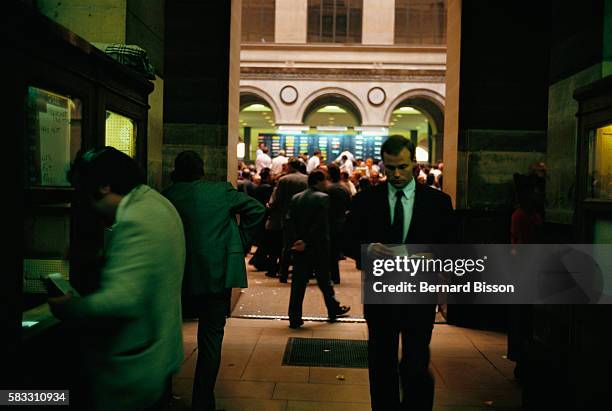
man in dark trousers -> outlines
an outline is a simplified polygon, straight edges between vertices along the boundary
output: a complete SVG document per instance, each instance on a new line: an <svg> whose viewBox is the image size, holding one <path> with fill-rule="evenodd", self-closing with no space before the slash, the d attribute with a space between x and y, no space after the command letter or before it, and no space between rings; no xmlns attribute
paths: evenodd
<svg viewBox="0 0 612 411"><path fill-rule="evenodd" d="M270 270L266 275L269 277L276 277L280 268L280 281L286 284L288 276L288 269L289 263L286 242L282 240L282 230L284 226L284 222L291 200L294 195L307 189L307 176L299 171L300 163L296 158L291 158L288 162L288 173L279 179L277 187L273 191L269 204L270 214L270 220L269 229L276 232L277 242L271 248L271 266Z"/></svg>
<svg viewBox="0 0 612 411"><path fill-rule="evenodd" d="M348 247L345 254L360 260L360 245L378 243L377 247L388 248L381 244L435 244L453 243L456 236L451 198L442 192L416 183L413 174L415 162L415 148L411 141L400 135L392 135L382 144L381 151L387 181L374 187L353 203L346 222ZM429 348L435 316L435 305L425 304L385 305L364 304L364 311L369 333L368 348L371 403L373 411L418 410L431 410L433 406L434 380L428 369L430 355ZM397 359L399 335L402 339L402 357L398 368ZM400 378L404 399L400 403L399 382Z"/></svg>
<svg viewBox="0 0 612 411"><path fill-rule="evenodd" d="M325 193L328 183L326 174L321 170L314 170L308 177L308 189L293 196L286 219L285 232L287 240L294 255L294 264L289 307L290 328L298 328L303 324L302 315L302 305L307 284L313 272L323 296L328 312L328 317L332 321L348 312L350 307L341 306L334 296L334 291L331 284L329 268L330 256L329 217L329 196Z"/></svg>
<svg viewBox="0 0 612 411"><path fill-rule="evenodd" d="M245 251L250 243L252 232L264 215L265 207L255 199L238 191L228 182L211 182L203 180L204 170L202 158L195 151L185 151L176 156L174 169L171 175L173 185L164 191L165 195L176 208L185 227L186 261L183 284L184 298L195 311L199 320L197 333L198 353L193 386L192 409L197 410L215 411L214 389L220 364L224 328L229 311L232 288L247 288L247 275L244 261ZM240 225L236 219L236 215L240 215Z"/></svg>
<svg viewBox="0 0 612 411"><path fill-rule="evenodd" d="M327 191L330 201L330 270L331 279L334 284L340 284L340 278L339 261L341 250L342 233L343 233L346 216L350 203L350 193L340 182L340 170L337 165L332 164L328 167L328 171L331 181Z"/></svg>

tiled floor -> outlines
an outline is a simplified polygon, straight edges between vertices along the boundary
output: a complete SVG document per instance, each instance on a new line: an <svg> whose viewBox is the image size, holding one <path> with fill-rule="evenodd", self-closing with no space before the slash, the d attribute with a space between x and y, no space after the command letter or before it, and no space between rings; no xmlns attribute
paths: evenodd
<svg viewBox="0 0 612 411"><path fill-rule="evenodd" d="M361 300L361 273L355 269L354 260L341 260L341 284L334 287L340 303L352 306L351 317L355 322L332 323L307 321L301 329L291 331L286 320L237 318L247 316L286 316L291 284L282 284L249 266L249 289L244 289L225 330L221 367L216 386L217 408L232 411L270 410L295 411L315 410L320 411L369 410L369 383L367 369L282 366L282 360L288 336L320 338L367 339L367 328L363 320ZM495 332L465 329L436 323L431 344L431 368L436 380L435 411L519 410L520 391L513 377L513 363L505 359L506 336ZM196 339L197 322L186 322L184 326L185 360L181 370L174 380L174 393L178 398L172 404L171 410L189 410L197 352ZM313 279L308 287L304 303L304 317L326 317L326 311L321 294Z"/></svg>
<svg viewBox="0 0 612 411"><path fill-rule="evenodd" d="M288 321L233 318L228 320L223 348L221 368L216 388L217 408L228 411L265 410L293 411L320 410L369 410L368 370L331 368L281 366L287 338L291 336L326 338L367 339L367 329L365 323L345 323L307 322L303 328L296 330L288 329ZM435 326L431 347L432 353L431 367L436 379L435 411L518 410L520 402L520 391L513 378L513 363L505 359L506 339L504 335L495 332L472 330L439 324ZM172 409L183 410L189 408L196 357L196 322L186 322L184 326L184 334L186 359L174 382L174 394L180 398L174 402Z"/></svg>
<svg viewBox="0 0 612 411"><path fill-rule="evenodd" d="M262 316L266 315L277 316L286 316L291 286L290 282L283 284L275 278L266 277L264 272L256 271L253 266L247 265L249 286L241 291L241 297L232 314L234 316ZM348 318L363 318L363 312L361 302L361 272L355 268L355 260L348 259L340 261L341 279L341 284L334 286L335 296L341 304L351 306ZM303 317L326 317L327 313L322 295L314 279L309 282L306 293L303 306Z"/></svg>

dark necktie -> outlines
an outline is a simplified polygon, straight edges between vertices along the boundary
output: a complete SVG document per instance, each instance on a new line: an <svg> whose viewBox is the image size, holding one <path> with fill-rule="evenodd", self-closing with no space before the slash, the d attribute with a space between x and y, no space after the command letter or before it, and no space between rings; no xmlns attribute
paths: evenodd
<svg viewBox="0 0 612 411"><path fill-rule="evenodd" d="M404 239L403 238L404 211L403 209L402 200L404 194L403 189L396 192L396 200L394 208L394 220L392 225L393 239L393 244L402 244Z"/></svg>

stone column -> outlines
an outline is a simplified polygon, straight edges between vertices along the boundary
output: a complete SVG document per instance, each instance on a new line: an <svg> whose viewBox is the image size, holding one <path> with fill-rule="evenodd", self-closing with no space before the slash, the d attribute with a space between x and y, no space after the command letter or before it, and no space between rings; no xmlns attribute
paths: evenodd
<svg viewBox="0 0 612 411"><path fill-rule="evenodd" d="M231 38L236 38L237 32L232 33L232 28L240 18L239 14L232 16L232 7L240 7L240 2L231 1L195 2L187 0L166 1L165 72L163 172L163 183L169 184L169 176L175 156L183 150L194 150L203 156L205 179L213 181L227 181L229 167L228 159L236 154L237 128L229 129L228 120L235 118L236 128L239 118L230 109L237 110L238 102L232 97L237 94L236 57L236 46L232 47ZM235 82L236 90L231 86Z"/></svg>
<svg viewBox="0 0 612 411"><path fill-rule="evenodd" d="M307 39L307 0L276 0L275 29L275 43L288 43L305 44Z"/></svg>
<svg viewBox="0 0 612 411"><path fill-rule="evenodd" d="M390 45L394 44L395 0L363 0L363 7L362 43L366 45Z"/></svg>
<svg viewBox="0 0 612 411"><path fill-rule="evenodd" d="M229 66L230 72L229 76L228 119L227 168L227 180L236 185L237 175L236 171L238 163L237 156L237 146L239 139L239 135L240 87L240 55L241 33L241 0L231 0L231 17Z"/></svg>
<svg viewBox="0 0 612 411"><path fill-rule="evenodd" d="M443 147L444 169L444 191L450 195L453 201L453 205L457 207L456 201L457 193L457 165L459 122L459 100L461 40L461 0L448 0L447 17L447 50L446 73L446 101L444 121L444 134Z"/></svg>

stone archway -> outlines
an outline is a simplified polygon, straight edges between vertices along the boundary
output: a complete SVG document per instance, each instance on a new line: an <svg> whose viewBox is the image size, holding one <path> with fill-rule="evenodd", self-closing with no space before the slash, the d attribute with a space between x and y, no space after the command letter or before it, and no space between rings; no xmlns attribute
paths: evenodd
<svg viewBox="0 0 612 411"><path fill-rule="evenodd" d="M432 121L435 122L437 131L443 132L444 128L444 117L445 101L444 96L432 90L422 89L413 89L400 94L389 103L385 111L384 118L385 124L389 124L393 111L401 104L410 101L407 104L420 108L430 116Z"/></svg>
<svg viewBox="0 0 612 411"><path fill-rule="evenodd" d="M259 88L252 86L240 86L240 109L243 109L245 106L254 102L261 101L265 102L272 110L275 118L278 119L281 112L279 107L275 100L265 91Z"/></svg>
<svg viewBox="0 0 612 411"><path fill-rule="evenodd" d="M416 129L410 131L410 135L418 149L420 148L423 160L432 163L436 163L443 160L444 128L444 114L443 97L429 90L411 90L397 96L387 107L385 114L385 122L391 126L398 122L405 122L408 117L404 116L401 120L397 118L402 116L397 109L410 107L418 111L418 117L425 118L423 123L419 125ZM419 152L417 149L417 157L419 157ZM414 119L408 122L414 122ZM404 134L405 130L400 134Z"/></svg>
<svg viewBox="0 0 612 411"><path fill-rule="evenodd" d="M351 92L341 88L329 87L315 91L305 98L298 109L298 117L303 122L307 114L314 109L321 105L338 102L350 109L357 118L360 125L366 121L367 113L365 107L357 96Z"/></svg>

